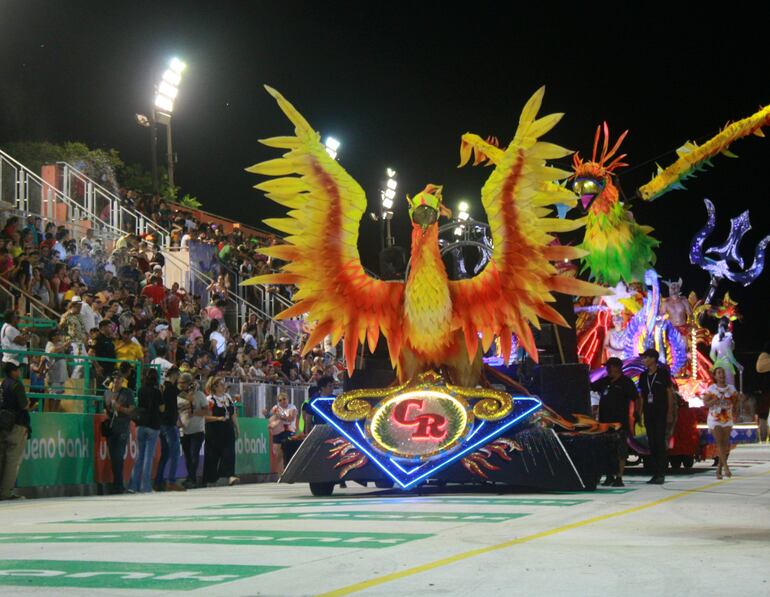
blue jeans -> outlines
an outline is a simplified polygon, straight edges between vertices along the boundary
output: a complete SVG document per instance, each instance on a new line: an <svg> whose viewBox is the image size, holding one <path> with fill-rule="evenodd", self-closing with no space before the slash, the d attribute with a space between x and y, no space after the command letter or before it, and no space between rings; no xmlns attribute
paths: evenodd
<svg viewBox="0 0 770 597"><path fill-rule="evenodd" d="M160 429L161 450L161 454L155 480L156 486L163 484L164 472L167 462L169 465L169 469L165 479L172 484L176 482L176 475L179 457L181 449L178 426L162 425Z"/></svg>
<svg viewBox="0 0 770 597"><path fill-rule="evenodd" d="M136 492L152 492L151 475L154 455L160 431L149 427L137 426L137 438L138 450L131 477L129 488Z"/></svg>

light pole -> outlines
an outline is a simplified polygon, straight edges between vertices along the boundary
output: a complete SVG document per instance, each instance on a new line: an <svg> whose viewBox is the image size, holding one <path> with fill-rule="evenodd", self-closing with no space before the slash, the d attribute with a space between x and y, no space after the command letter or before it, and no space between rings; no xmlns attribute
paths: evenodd
<svg viewBox="0 0 770 597"><path fill-rule="evenodd" d="M392 209L394 204L394 199L396 195L397 183L395 177L397 172L391 168L387 168L386 173L388 177L385 186L386 188L381 190L381 204L382 208L381 217L385 227L383 244L385 249L392 247L395 243L391 230L391 221L393 217L393 213Z"/></svg>
<svg viewBox="0 0 770 597"><path fill-rule="evenodd" d="M460 237L467 234L468 231L465 222L467 222L470 216L468 203L464 201L461 201L458 206L458 217L457 215L458 225L455 227L454 232L455 236Z"/></svg>
<svg viewBox="0 0 770 597"><path fill-rule="evenodd" d="M164 124L166 128L167 162L169 188L174 189L174 158L172 140L171 119L174 107L174 102L178 94L178 89L182 75L187 65L176 57L171 59L169 66L163 73L160 83L156 87L152 121L154 145L157 138L155 130L156 123Z"/></svg>

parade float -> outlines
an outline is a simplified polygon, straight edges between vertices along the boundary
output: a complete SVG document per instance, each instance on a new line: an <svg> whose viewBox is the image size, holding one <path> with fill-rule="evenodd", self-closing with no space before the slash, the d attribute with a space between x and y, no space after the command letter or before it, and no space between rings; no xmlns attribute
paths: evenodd
<svg viewBox="0 0 770 597"><path fill-rule="evenodd" d="M404 280L383 281L365 272L358 253L358 228L367 206L364 190L326 151L317 132L282 95L267 88L294 126L294 135L262 140L262 144L287 151L283 156L248 168L249 172L273 177L255 187L290 210L285 218L267 219L265 223L286 234L286 243L262 251L287 263L280 273L256 277L245 283L294 284L296 304L279 315L280 319L304 315L314 324L305 351L330 335L332 343L343 341L348 374L352 376L363 347L374 353L382 334L396 379L383 387L364 377L364 386L335 396L320 396L311 401L311 409L325 424L315 425L286 467L280 482L308 482L315 495L328 495L341 480L411 489L425 482L494 482L512 486L557 490L594 489L607 449L605 438L613 429L579 413L574 417L556 413L511 380L505 391L491 387L483 368L482 355L498 340L503 359L509 359L514 341L537 363L538 352L533 331L546 322L566 327L565 318L553 307L556 293L583 296L606 295L606 288L562 274L554 264L585 257L586 250L558 244L555 233L576 230L585 221L552 217L553 204L575 205L577 197L558 182L571 174L547 163L570 155L572 151L540 140L562 118L560 113L537 118L545 89L537 91L523 108L514 140L504 149L468 133L461 138L461 162L489 163L494 169L480 192L494 246L485 268L473 278L450 281L439 251L438 220L449 211L443 206L441 186L430 184L408 200L412 228L410 265Z"/></svg>

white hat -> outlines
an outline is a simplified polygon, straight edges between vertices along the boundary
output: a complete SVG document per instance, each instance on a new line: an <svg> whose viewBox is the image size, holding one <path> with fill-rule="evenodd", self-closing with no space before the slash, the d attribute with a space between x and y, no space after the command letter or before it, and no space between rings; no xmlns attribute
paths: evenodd
<svg viewBox="0 0 770 597"><path fill-rule="evenodd" d="M70 299L70 304L78 304L82 303L82 300L80 296L76 295Z"/></svg>

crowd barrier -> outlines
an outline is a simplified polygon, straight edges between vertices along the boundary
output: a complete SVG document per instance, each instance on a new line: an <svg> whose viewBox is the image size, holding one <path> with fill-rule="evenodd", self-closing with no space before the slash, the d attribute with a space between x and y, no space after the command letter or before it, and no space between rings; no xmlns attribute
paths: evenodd
<svg viewBox="0 0 770 597"><path fill-rule="evenodd" d="M101 434L101 422L107 417L103 414L63 413L43 413L31 412L32 433L26 444L16 486L20 493L29 497L41 497L63 495L90 495L106 493L106 485L112 482L112 473L106 440ZM236 474L247 482L271 481L271 448L268 421L263 418L239 417L240 434L236 442ZM136 427L132 424L130 437L125 454L125 480L129 478L137 452ZM184 480L187 476L184 458L180 451L176 478ZM161 449L157 446L153 468L153 479L156 472ZM204 442L202 454L206 451ZM204 463L201 457L200 466Z"/></svg>

